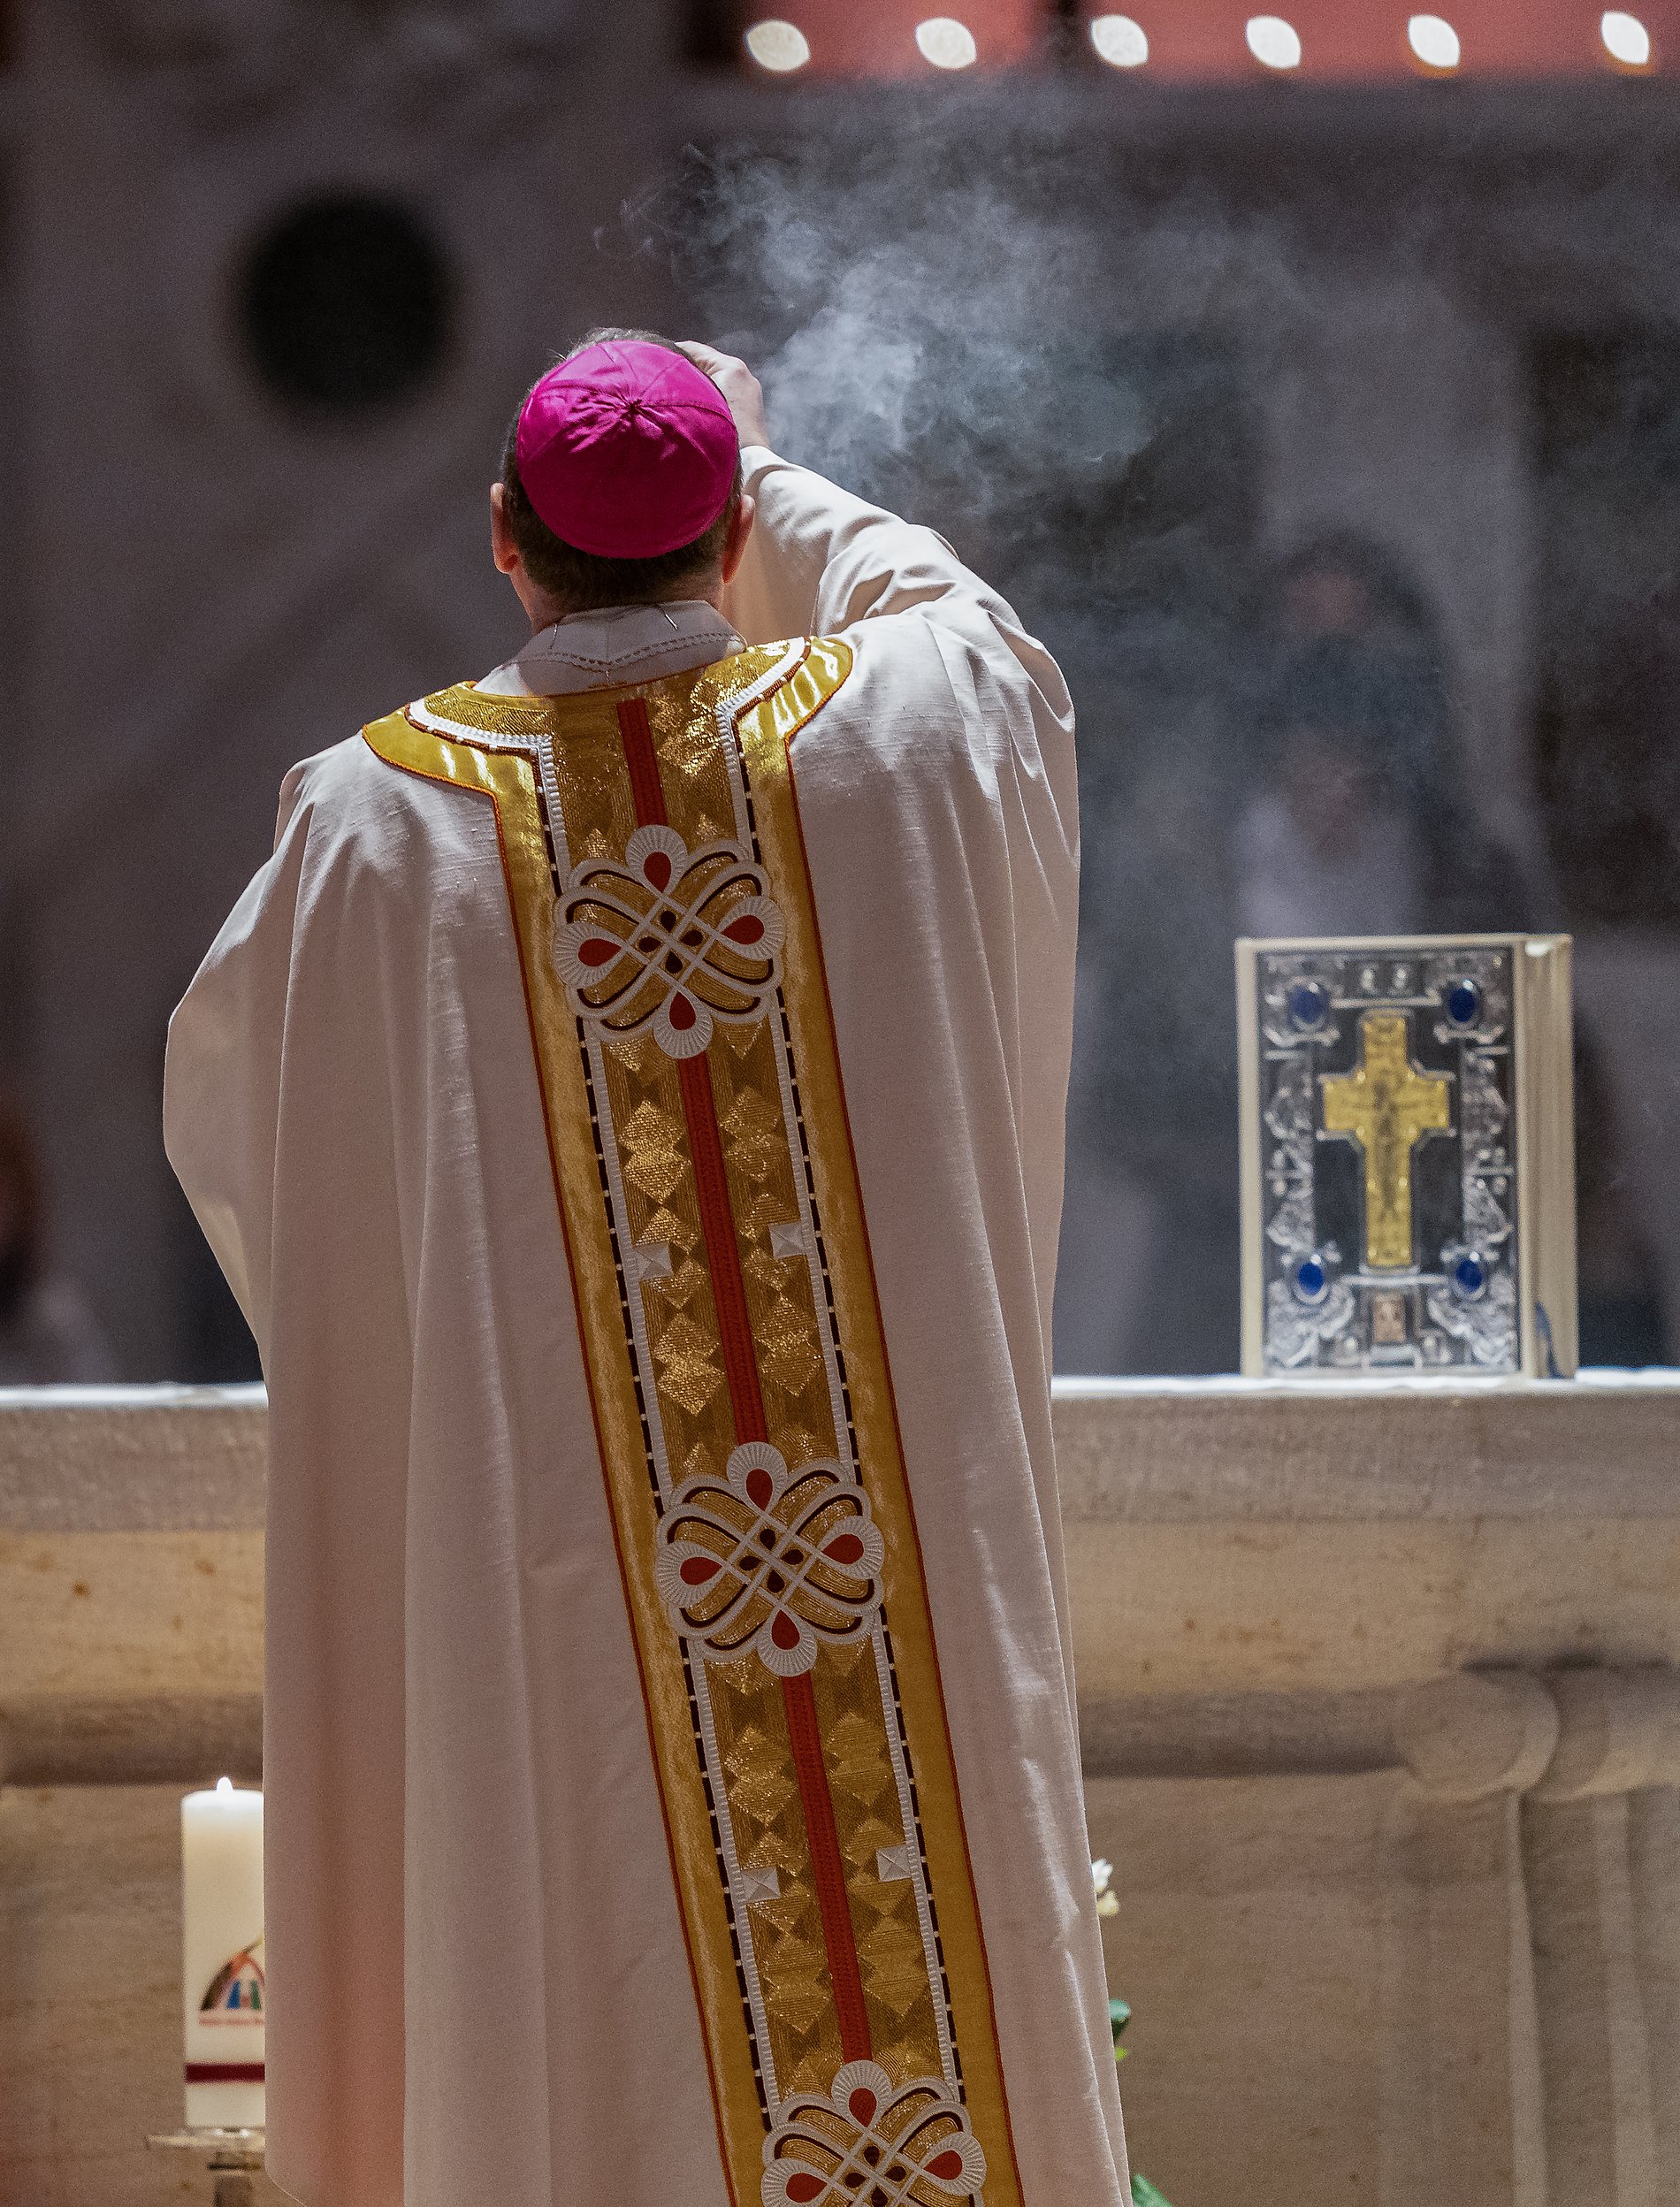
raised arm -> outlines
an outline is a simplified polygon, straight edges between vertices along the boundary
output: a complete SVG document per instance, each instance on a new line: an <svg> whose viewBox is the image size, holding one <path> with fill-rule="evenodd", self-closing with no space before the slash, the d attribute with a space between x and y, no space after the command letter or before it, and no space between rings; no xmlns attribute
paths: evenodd
<svg viewBox="0 0 1680 2207"><path fill-rule="evenodd" d="M695 342L686 347L714 378L731 404L741 441L745 486L756 503L756 519L741 566L729 586L723 608L748 644L806 634L839 634L860 623L908 614L954 635L995 663L1001 647L1029 679L1038 710L1071 727L1071 709L1060 672L1046 650L1024 630L1008 601L968 569L942 537L866 502L814 472L783 459L770 448L760 387L746 363Z"/></svg>

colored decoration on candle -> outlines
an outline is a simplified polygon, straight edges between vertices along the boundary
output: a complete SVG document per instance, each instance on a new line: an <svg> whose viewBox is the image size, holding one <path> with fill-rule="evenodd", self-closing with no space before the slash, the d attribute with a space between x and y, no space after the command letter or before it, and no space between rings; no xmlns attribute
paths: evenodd
<svg viewBox="0 0 1680 2207"><path fill-rule="evenodd" d="M214 1790L190 1793L182 1799L183 1939L186 2122L192 2127L257 2128L263 2126L265 1990L263 1934L263 1796L260 1791L236 1788L224 1776Z"/></svg>

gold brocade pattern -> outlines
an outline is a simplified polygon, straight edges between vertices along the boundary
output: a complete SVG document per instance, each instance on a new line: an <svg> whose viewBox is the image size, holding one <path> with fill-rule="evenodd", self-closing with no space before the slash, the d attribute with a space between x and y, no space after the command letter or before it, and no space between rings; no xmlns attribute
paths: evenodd
<svg viewBox="0 0 1680 2207"><path fill-rule="evenodd" d="M966 2137L967 2197L1020 2207L989 1989L826 999L816 926L787 759L788 742L845 677L845 646L817 643L795 658L778 646L631 690L508 699L456 688L366 732L392 763L495 799L603 1456L734 2206L753 2207L778 2109L831 2093L849 2058L834 1962L837 1921L848 1927L870 2058L897 2095L921 2093L945 2132ZM583 859L620 866L647 809L648 767L634 783L618 707L628 696L645 712L664 820L687 846L732 844L761 869L789 931L768 1014L717 1026L702 1050L717 1148L692 1152L685 1073L652 1031L621 1040L588 1029L569 1007L552 946L556 890ZM797 1750L788 1681L757 1653L709 1658L701 1641L679 1639L656 1580L661 1531L681 1537L683 1483L720 1480L744 1453L722 1310L738 1345L743 1298L764 1447L847 1482L882 1575L853 1640L822 1639L800 1677L805 1746ZM729 1546L722 1531L664 1559L709 1572ZM812 1753L819 1751L832 1829L808 1822ZM720 1215L733 1235L735 1264L713 1279ZM697 1156L709 1156L706 1203L696 1181ZM720 1150L727 1212L714 1183Z"/></svg>
<svg viewBox="0 0 1680 2207"><path fill-rule="evenodd" d="M778 1892L750 1905L751 1935L765 1995L774 2069L783 2090L822 2089L839 2065L843 2050L829 1986L821 1921L779 1685L755 1658L707 1665L720 1760L726 1774L738 1859L745 1871L775 1873Z"/></svg>
<svg viewBox="0 0 1680 2207"><path fill-rule="evenodd" d="M691 846L731 835L736 822L733 794L717 717L722 691L713 670L706 670L691 687L683 682L659 686L647 696L649 722L670 822Z"/></svg>
<svg viewBox="0 0 1680 2207"><path fill-rule="evenodd" d="M676 1068L649 1035L605 1049L607 1114L616 1132L632 1248L637 1251L643 1285L643 1314L664 1417L667 1450L674 1472L722 1469L734 1440L719 1348L718 1323L704 1247ZM663 1250L664 1261L649 1269L648 1254Z"/></svg>
<svg viewBox="0 0 1680 2207"><path fill-rule="evenodd" d="M905 1844L895 1773L888 1750L888 1715L883 1712L873 1646L826 1649L813 1677L819 1722L825 1743L839 1841L848 1864L848 1887L874 2039L874 2056L897 2084L938 2070L935 1998L917 1916L915 1889L907 1875L882 1875L882 1856Z"/></svg>
<svg viewBox="0 0 1680 2207"><path fill-rule="evenodd" d="M712 1076L754 1340L759 1344L759 1367L769 1436L790 1462L832 1455L839 1445L828 1388L806 1248L791 1238L801 1218L794 1163L785 1129L772 1038L767 1021L737 1031L712 1054Z"/></svg>

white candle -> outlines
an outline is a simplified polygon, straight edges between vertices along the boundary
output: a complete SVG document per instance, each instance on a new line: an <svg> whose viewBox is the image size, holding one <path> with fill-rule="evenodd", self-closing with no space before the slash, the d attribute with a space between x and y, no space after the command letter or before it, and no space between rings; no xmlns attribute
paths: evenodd
<svg viewBox="0 0 1680 2207"><path fill-rule="evenodd" d="M263 1959L263 1795L258 1790L237 1789L224 1776L214 1790L190 1793L182 1799L183 1927L186 2120L189 2127L259 2127L264 2123L264 2030L266 2002Z"/></svg>

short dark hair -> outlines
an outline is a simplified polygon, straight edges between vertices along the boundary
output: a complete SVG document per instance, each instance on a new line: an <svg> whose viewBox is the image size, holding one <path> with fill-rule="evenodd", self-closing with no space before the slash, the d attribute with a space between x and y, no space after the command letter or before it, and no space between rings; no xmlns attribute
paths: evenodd
<svg viewBox="0 0 1680 2207"><path fill-rule="evenodd" d="M538 516L525 491L516 463L517 414L505 439L501 470L505 519L526 570L544 591L578 612L675 596L683 582L708 577L718 568L743 487L738 462L731 491L718 518L696 539L667 554L643 559L612 558L589 554L565 542ZM687 358L679 345L645 329L594 328L560 356L567 360L592 345L613 340L654 344Z"/></svg>

